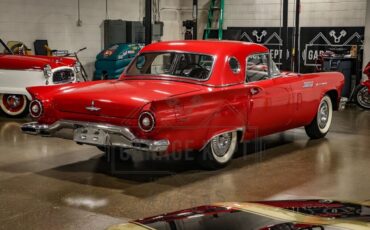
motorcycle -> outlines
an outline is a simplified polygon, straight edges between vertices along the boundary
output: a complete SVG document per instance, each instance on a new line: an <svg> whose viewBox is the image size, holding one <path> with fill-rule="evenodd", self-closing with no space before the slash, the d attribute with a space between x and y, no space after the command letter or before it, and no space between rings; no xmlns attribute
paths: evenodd
<svg viewBox="0 0 370 230"><path fill-rule="evenodd" d="M370 109L370 61L365 68L363 72L369 78L365 81L364 81L358 85L355 89L353 96L354 96L354 99L357 105L364 109Z"/></svg>
<svg viewBox="0 0 370 230"><path fill-rule="evenodd" d="M74 58L77 62L80 70L78 71L81 72L81 76L84 81L88 81L88 75L84 67L80 61L79 56L78 58L78 53L87 49L87 47L83 47L85 48L82 48L77 51L72 53L68 53L63 56L66 57L70 57Z"/></svg>

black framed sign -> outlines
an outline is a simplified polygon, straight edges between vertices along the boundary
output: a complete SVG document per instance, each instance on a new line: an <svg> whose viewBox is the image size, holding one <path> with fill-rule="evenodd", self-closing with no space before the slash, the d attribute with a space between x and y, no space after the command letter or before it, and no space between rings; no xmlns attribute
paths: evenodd
<svg viewBox="0 0 370 230"><path fill-rule="evenodd" d="M280 28L276 27L265 27L261 28L249 27L229 27L225 33L224 39L233 40L237 40L257 43L262 44L269 48L272 57L277 64L281 65L283 61L283 52L282 47L284 42L281 36L282 32ZM291 41L292 36L293 28L288 28L288 33L289 37L288 44L291 44L292 40ZM287 59L286 61L290 62L290 53L289 49L284 50L287 54Z"/></svg>
<svg viewBox="0 0 370 230"><path fill-rule="evenodd" d="M358 45L361 47L363 44L363 40L362 42L360 37L364 35L364 27L303 27L301 30L300 48L301 50L301 68L303 72L311 71L316 65L316 60L320 54L326 51L331 51L337 54L349 54L353 45Z"/></svg>
<svg viewBox="0 0 370 230"><path fill-rule="evenodd" d="M300 47L301 53L300 62L301 72L313 72L315 68L318 56L323 52L328 51L332 51L338 54L345 54L349 53L352 46L358 44L361 46L363 43L359 40L364 34L364 27L301 27L300 32ZM284 42L287 42L288 47L294 47L292 41L294 30L293 26L288 28L288 41L284 41L281 36L282 32L282 29L278 27L228 27L224 34L224 39L233 40L238 40L258 43L264 45L269 48L273 59L276 63L280 64L285 61L282 58L282 47ZM287 52L287 56L286 63L291 63L291 57L290 52L291 48L284 51Z"/></svg>

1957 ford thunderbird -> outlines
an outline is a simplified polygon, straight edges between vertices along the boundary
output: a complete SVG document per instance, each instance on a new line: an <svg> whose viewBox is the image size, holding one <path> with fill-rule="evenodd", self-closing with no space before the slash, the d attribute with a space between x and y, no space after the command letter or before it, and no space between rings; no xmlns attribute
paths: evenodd
<svg viewBox="0 0 370 230"><path fill-rule="evenodd" d="M340 97L344 81L343 74L334 72L305 74L281 73L272 60L267 48L259 44L231 41L176 41L151 44L142 49L119 80L110 81L88 82L60 86L32 87L27 89L33 98L30 107L30 114L38 121L22 125L22 129L25 133L46 136L53 136L59 131L65 129L73 129L73 140L80 144L94 145L100 148L113 147L127 149L134 149L165 154L195 150L201 164L207 168L213 169L225 166L231 159L239 142L290 129L304 126L309 138L323 138L328 132L332 121L333 111L342 108L344 100Z"/></svg>
<svg viewBox="0 0 370 230"><path fill-rule="evenodd" d="M22 117L28 114L28 102L33 99L26 89L26 87L37 86L53 85L76 82L78 81L77 72L78 74L80 68L79 64L76 60L69 58L41 56L29 56L17 55L12 52L0 38L0 112L2 112L9 117Z"/></svg>

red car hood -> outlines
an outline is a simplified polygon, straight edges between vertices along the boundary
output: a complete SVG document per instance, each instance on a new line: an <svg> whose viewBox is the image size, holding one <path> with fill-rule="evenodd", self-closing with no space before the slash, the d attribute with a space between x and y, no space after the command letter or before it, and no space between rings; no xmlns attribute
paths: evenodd
<svg viewBox="0 0 370 230"><path fill-rule="evenodd" d="M130 118L134 118L142 108L145 105L150 102L165 99L177 95L188 93L201 90L202 86L193 84L174 82L167 82L159 80L121 80L117 81L109 81L84 84L74 84L80 86L63 89L62 87L60 90L53 98L54 105L56 109L62 112L76 113L110 117ZM86 107L93 106L99 108L99 111L89 111Z"/></svg>
<svg viewBox="0 0 370 230"><path fill-rule="evenodd" d="M72 66L77 62L73 59L69 58L56 57L38 56L32 56L10 55L0 55L0 69L24 70L27 69L43 69L45 65L49 64L52 68L55 68L65 66Z"/></svg>

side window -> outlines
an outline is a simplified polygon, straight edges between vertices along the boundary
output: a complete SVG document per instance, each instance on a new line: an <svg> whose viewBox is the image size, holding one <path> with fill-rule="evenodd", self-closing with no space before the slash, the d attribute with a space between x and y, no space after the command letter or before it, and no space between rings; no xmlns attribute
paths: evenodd
<svg viewBox="0 0 370 230"><path fill-rule="evenodd" d="M247 58L246 79L247 82L253 82L258 81L265 80L270 78L269 67L269 55L267 54L253 54L255 55L251 55Z"/></svg>

